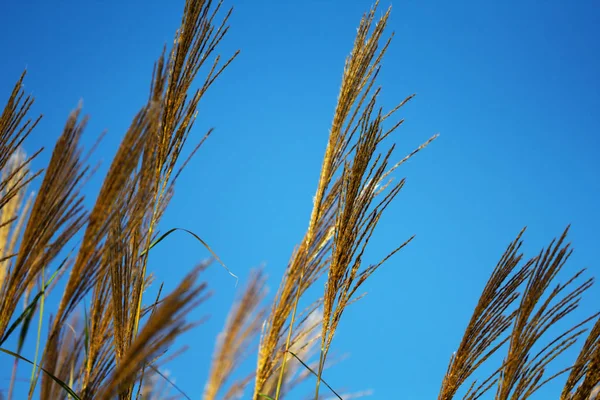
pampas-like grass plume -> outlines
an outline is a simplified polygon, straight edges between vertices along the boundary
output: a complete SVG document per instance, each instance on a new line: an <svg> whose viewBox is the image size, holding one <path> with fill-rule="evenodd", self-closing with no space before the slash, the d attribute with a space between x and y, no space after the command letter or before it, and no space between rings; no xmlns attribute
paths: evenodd
<svg viewBox="0 0 600 400"><path fill-rule="evenodd" d="M553 240L545 250L519 267L523 254L517 254L521 245L523 230L505 252L484 289L458 350L452 357L438 399L452 399L467 381L494 353L504 350L506 354L500 365L493 369L493 373L481 381L472 380L463 398L471 400L480 398L489 391L495 388L497 400L527 399L548 382L569 371L571 371L560 399L576 399L586 400L600 380L593 366L598 336L598 321L590 333L578 359L573 366L549 372L554 360L577 341L587 330L583 327L592 320L599 318L597 314L565 329L558 335L549 335L550 328L558 324L578 307L583 293L590 288L593 282L591 278L578 283L584 270L575 272L570 279L550 288L571 254L570 244L564 244L568 231L568 227L558 240Z"/></svg>
<svg viewBox="0 0 600 400"><path fill-rule="evenodd" d="M379 44L389 16L389 10L377 22L371 31L375 15L376 5L361 21L352 51L346 62L339 96L321 170L307 232L292 257L268 318L260 348L254 395L255 400L265 391L265 384L278 370L279 380L274 395L276 399L280 397L288 354L291 347L299 299L306 290L323 272L327 271L327 281L323 304L322 341L318 383L339 319L358 288L383 261L361 271L362 253L383 211L401 189L404 181L397 182L379 202L374 201L390 184L386 179L393 170L429 143L434 137L397 164L389 167L394 146L377 156L377 150L387 136L400 126L401 120L385 130L383 124L414 96L410 96L388 113L376 108L376 102L380 89L373 89L382 58L389 44L389 39L380 49ZM283 329L289 319L285 346L280 345L284 333ZM398 251L403 245L391 253Z"/></svg>

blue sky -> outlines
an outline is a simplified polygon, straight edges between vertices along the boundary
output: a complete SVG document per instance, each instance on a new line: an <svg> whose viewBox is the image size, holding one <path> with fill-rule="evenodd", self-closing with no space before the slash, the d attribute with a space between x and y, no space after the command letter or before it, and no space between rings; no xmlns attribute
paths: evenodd
<svg viewBox="0 0 600 400"><path fill-rule="evenodd" d="M396 34L381 71L382 105L389 108L413 92L418 96L400 112L407 122L395 133L399 158L439 131L439 139L398 171L397 177L407 177L407 184L380 224L368 254L374 262L414 233L417 239L392 259L364 285L369 294L346 313L335 340L335 351L350 357L326 372L331 385L352 390L373 389L376 399L435 399L451 353L456 349L481 290L507 244L526 224L525 250L530 257L572 222L570 237L576 250L565 272L589 267L588 275L600 275L597 256L600 194L599 127L600 89L600 7L593 1L554 1L512 0L503 2L387 0L380 7L394 5L388 31ZM219 50L225 56L241 48L241 54L202 101L192 138L199 140L210 126L217 128L182 177L161 229L183 226L201 235L244 282L249 270L264 263L273 295L290 255L306 229L341 78L344 60L351 48L360 17L372 1L270 1L226 0L225 6L235 6L230 32ZM25 149L32 152L42 145L50 149L70 112L82 98L85 112L91 116L85 141L89 146L103 130L109 131L95 158L104 160L102 175L132 117L146 100L153 63L178 26L183 1L57 1L5 1L0 7L0 32L4 56L0 65L0 93L5 99L20 73L27 67L26 89L37 98L32 112L45 115ZM204 275L215 294L194 316L210 315L209 321L181 339L191 349L168 366L178 385L193 398L200 398L213 346L235 292L232 279L216 266ZM182 234L152 254L151 267L171 289L196 262L208 255L196 242ZM599 289L593 287L573 321L595 311ZM8 386L8 358L2 360L0 387ZM37 167L50 158L48 150L37 161ZM98 178L90 183L90 195L98 189ZM536 398L546 398L556 391L548 390ZM289 398L302 398L300 391Z"/></svg>

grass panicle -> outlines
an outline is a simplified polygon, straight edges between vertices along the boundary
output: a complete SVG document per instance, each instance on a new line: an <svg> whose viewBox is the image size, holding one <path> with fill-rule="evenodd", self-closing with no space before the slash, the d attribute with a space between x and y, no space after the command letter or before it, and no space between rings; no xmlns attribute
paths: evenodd
<svg viewBox="0 0 600 400"><path fill-rule="evenodd" d="M575 272L566 282L553 285L559 272L563 269L572 251L569 244L565 244L568 227L558 239L553 240L546 250L542 250L539 255L522 264L523 254L518 254L524 229L507 249L486 285L459 347L452 357L439 394L439 399L453 399L461 388L479 368L498 351L506 352L501 364L495 368L493 373L479 382L472 378L463 399L478 399L494 388L496 400L527 399L548 382L570 371L561 399L579 398L587 400L592 388L598 384L598 376L588 380L587 386L576 384L589 375L598 334L598 326L593 327L577 361L570 367L549 372L555 359L579 340L586 331L585 325L598 318L596 314L555 334L551 334L568 315L578 308L582 295L592 286L593 278L582 280L583 270Z"/></svg>
<svg viewBox="0 0 600 400"><path fill-rule="evenodd" d="M577 359L571 369L560 398L562 400L592 400L591 392L597 396L600 391L600 318L597 318L595 323L590 331Z"/></svg>
<svg viewBox="0 0 600 400"><path fill-rule="evenodd" d="M533 263L530 262L514 273L523 257L519 252L522 245L523 230L508 247L495 268L485 287L468 325L458 349L452 356L448 370L443 380L441 389L438 399L443 400L452 399L460 388L474 372L504 344L508 341L508 337L502 338L502 336L510 327L514 323L515 313L507 311L519 297L517 290L527 278Z"/></svg>
<svg viewBox="0 0 600 400"><path fill-rule="evenodd" d="M322 366L341 313L358 287L376 267L367 269L356 281L357 286L351 287L361 262L358 256L347 281L348 287L340 297L341 303L334 305L346 269L351 258L365 250L357 251L356 245L366 243L383 209L399 191L404 181L396 184L384 200L368 212L373 201L390 182L384 182L391 172L411 156L386 170L391 154L390 148L384 157L375 156L378 147L390 133L400 126L402 121L395 123L390 129L384 130L382 124L413 96L411 96L387 113L377 110L375 105L380 89L373 89L382 58L389 44L389 38L380 49L380 43L389 15L389 10L375 23L376 6L361 20L354 46L345 64L341 87L325 152L307 231L302 241L293 254L267 320L260 346L255 386L254 400L265 391L265 384L278 370L279 380L273 397L277 399L281 392L287 359L296 323L296 310L301 296L325 271L329 275L324 304L322 335ZM280 345L286 325L287 333L284 347Z"/></svg>

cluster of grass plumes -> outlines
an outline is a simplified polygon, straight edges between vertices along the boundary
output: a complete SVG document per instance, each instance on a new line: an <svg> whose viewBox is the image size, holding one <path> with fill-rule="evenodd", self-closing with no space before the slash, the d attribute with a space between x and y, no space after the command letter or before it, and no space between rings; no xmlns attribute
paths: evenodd
<svg viewBox="0 0 600 400"><path fill-rule="evenodd" d="M197 325L186 316L209 295L207 283L198 280L208 261L193 269L171 293L148 299L143 296L154 277L148 271L150 250L174 230L161 233L158 226L172 196L178 175L188 161L180 159L192 128L200 99L237 53L223 63L216 56L198 90L190 88L226 33L230 10L219 24L214 22L221 5L207 0L186 0L182 21L172 48L158 57L150 85L150 95L125 134L91 211L83 208L83 187L91 171L79 142L86 124L79 108L70 115L45 170L37 196L27 197L29 183L43 174L29 169L38 152L27 158L20 147L40 119L27 119L33 99L23 94L23 76L18 80L0 119L0 350L15 357L8 396L11 400L18 362L33 363L28 396L46 399L164 399L176 394L187 397L159 368L176 354L167 352L179 335ZM239 294L218 337L202 397L206 400L247 398L278 400L291 395L300 383L312 379L316 383L312 398L357 398L369 393L342 394L324 379L333 339L348 305L359 299L360 286L389 258L413 240L408 238L378 260L365 264L365 250L384 211L404 187L404 179L393 182L391 173L437 137L433 136L410 154L395 161L395 145L388 142L404 120L392 120L411 95L386 112L377 104L380 90L376 81L391 38L383 39L390 10L376 18L377 3L361 20L353 46L346 63L306 232L293 252L277 292L268 304L264 270L254 271ZM582 280L582 270L564 283L551 287L570 254L565 233L525 264L519 251L523 232L509 246L488 281L443 379L439 399L476 399L495 391L496 400L527 399L547 382L563 374L568 374L560 400L592 400L600 380L600 320L598 314L550 335L578 305L584 292L592 285L592 279ZM61 278L64 284L57 310L52 310L47 334L41 334L41 319L46 316L45 298ZM553 369L553 360L588 333L578 358L571 366ZM22 355L25 336L36 325L34 315L39 316L35 355ZM257 341L255 370L242 371L242 366ZM491 364L504 353L490 374L475 378L482 366ZM309 288L323 282L322 296L309 298ZM7 339L16 338L17 348L6 349ZM71 243L79 232L83 236L78 246ZM207 135L188 154L194 154Z"/></svg>
<svg viewBox="0 0 600 400"><path fill-rule="evenodd" d="M64 286L57 309L51 311L51 320L45 342L38 336L29 394L30 399L37 388L42 399L64 398L68 394L86 399L136 398L136 391L149 390L144 383L145 371L156 370L166 348L182 333L195 325L186 321L186 315L204 299L207 293L206 284L198 281L203 265L190 273L173 292L155 301L155 305L144 310L142 296L152 277L147 272L149 250L158 238L158 225L171 198L180 168L182 153L195 119L200 99L237 53L223 64L213 53L227 31L228 14L216 25L215 20L221 4L214 5L210 0L188 0L185 4L182 22L170 52L165 50L156 63L150 87L149 99L132 121L105 177L95 204L90 211L84 210L82 188L91 171L79 142L87 122L78 108L69 117L53 151L38 192L32 203L23 203L29 182L42 173L29 171L30 162L37 154L25 160L20 146L39 120L26 120L33 99L23 95L23 76L18 80L0 119L0 168L3 174L0 192L2 263L0 267L0 336L3 344L12 335L25 336L35 313L43 314L44 299L59 278L64 278ZM201 68L211 60L199 89L191 90ZM80 244L62 260L73 238L79 232L83 233ZM75 311L82 306L87 295L92 299L84 319ZM23 313L14 315L21 301L28 306ZM8 396L12 397L14 374ZM17 351L18 356L23 346L21 339ZM199 145L189 153L194 154Z"/></svg>
<svg viewBox="0 0 600 400"><path fill-rule="evenodd" d="M564 266L572 251L569 244L565 244L568 227L558 240L554 240L536 256L523 263L523 254L518 254L524 229L509 246L496 267L481 296L458 349L452 356L438 398L447 400L455 398L460 388L467 389L462 398L471 400L480 398L489 391L495 391L494 398L500 400L529 398L544 385L563 374L569 374L562 392L555 395L562 400L572 399L593 400L596 395L593 391L600 382L598 367L600 349L598 345L600 318L598 313L574 325L568 324L557 334L549 334L550 328L560 326L561 322L578 307L583 293L591 287L593 278L582 280L583 270L577 271L564 283L555 283L557 275ZM579 356L572 365L560 367L552 365L553 361L587 332L586 325L595 320ZM506 352L497 366L491 368L494 372L478 380L470 377L496 353L502 351Z"/></svg>

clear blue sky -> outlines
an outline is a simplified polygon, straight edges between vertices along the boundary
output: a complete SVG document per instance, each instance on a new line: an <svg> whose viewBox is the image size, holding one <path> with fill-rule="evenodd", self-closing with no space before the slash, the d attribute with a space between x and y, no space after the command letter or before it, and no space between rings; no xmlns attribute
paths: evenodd
<svg viewBox="0 0 600 400"><path fill-rule="evenodd" d="M335 340L335 351L351 356L327 372L326 377L334 387L354 390L373 389L375 399L435 399L450 356L456 348L484 284L508 242L527 224L525 249L530 257L571 222L575 252L566 270L589 267L589 274L600 275L597 253L600 197L599 121L600 97L600 8L595 1L488 1L394 1L389 31L396 34L382 70L383 105L389 107L413 92L418 97L401 111L407 123L396 132L399 158L438 131L442 136L397 173L407 177L407 185L380 224L369 253L373 262L414 233L417 239L373 276L364 287L370 294L347 311ZM350 50L361 14L369 8L372 1L273 1L225 0L225 6L235 6L230 33L219 50L227 56L239 48L243 52L202 101L193 137L198 140L210 126L217 130L186 170L161 228L185 227L201 235L244 282L250 268L265 264L273 295L293 248L306 229L346 55ZM109 132L98 153L106 168L126 127L147 97L153 63L178 26L183 0L8 1L0 4L0 33L3 55L0 65L0 92L3 102L24 67L29 70L25 88L37 97L33 112L46 115L27 145L28 152L53 144L70 110L83 98L84 112L92 116L85 141L90 144L105 128ZM211 315L210 320L182 338L191 350L168 366L177 383L193 398L200 398L214 341L235 292L231 278L216 266L205 273L214 295L194 316ZM152 254L151 266L171 289L195 263L209 254L184 234ZM597 310L599 288L592 288L575 319ZM9 358L2 358L0 387L8 386ZM38 161L38 166L49 157L49 150ZM256 361L253 353L248 363L251 368ZM95 194L97 179L89 187ZM289 398L303 398L299 391ZM381 10L391 3L383 0Z"/></svg>

